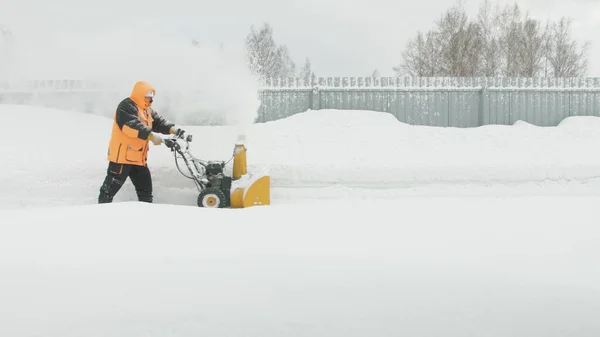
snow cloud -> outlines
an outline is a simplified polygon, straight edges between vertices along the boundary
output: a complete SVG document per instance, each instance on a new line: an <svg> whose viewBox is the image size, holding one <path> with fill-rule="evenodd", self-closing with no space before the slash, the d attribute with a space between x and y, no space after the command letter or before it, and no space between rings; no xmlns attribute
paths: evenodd
<svg viewBox="0 0 600 337"><path fill-rule="evenodd" d="M50 34L24 30L18 31L19 38L15 39L9 76L16 80L64 79L100 81L106 88L115 92L113 96L92 98L100 114L111 116L120 99L129 95L135 82L139 80L149 81L157 90L155 108L180 124L238 124L247 125L255 120L260 102L257 95L258 84L245 67L243 50L204 44L192 45L192 39L181 34L173 27L161 22L148 25L146 21L134 22L128 21L124 24L114 24L94 32L74 32Z"/></svg>

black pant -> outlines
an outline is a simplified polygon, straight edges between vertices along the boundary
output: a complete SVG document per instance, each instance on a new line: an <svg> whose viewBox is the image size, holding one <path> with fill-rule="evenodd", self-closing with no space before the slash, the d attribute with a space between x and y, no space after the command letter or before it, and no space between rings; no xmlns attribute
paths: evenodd
<svg viewBox="0 0 600 337"><path fill-rule="evenodd" d="M113 162L109 162L105 179L100 189L100 193L98 199L98 203L111 203L114 197L124 184L127 178L130 178L135 188L139 201L151 203L153 201L152 186L152 181L151 174L147 166L143 166L123 164L118 164Z"/></svg>

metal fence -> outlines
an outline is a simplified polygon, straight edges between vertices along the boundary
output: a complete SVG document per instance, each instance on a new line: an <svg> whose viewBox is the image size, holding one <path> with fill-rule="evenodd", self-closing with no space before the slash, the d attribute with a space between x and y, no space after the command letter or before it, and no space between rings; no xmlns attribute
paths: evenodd
<svg viewBox="0 0 600 337"><path fill-rule="evenodd" d="M600 116L600 78L459 78L329 77L310 80L300 78L272 79L265 82L258 92L261 103L259 108L257 122L269 122L309 110L330 109L372 110L392 113L399 121L411 124L448 127L471 127L489 124L512 124L518 120L541 126L554 126L568 116ZM40 105L59 108L73 108L85 111L112 111L114 102L121 97L117 91L104 89L111 86L76 80L52 80L48 81L32 81L16 86L9 83L0 83L0 103L26 104L33 102ZM177 92L163 100L167 112L170 102L177 102Z"/></svg>
<svg viewBox="0 0 600 337"><path fill-rule="evenodd" d="M311 81L296 78L269 80L260 91L261 103L258 120L262 122L283 118L310 109L353 109L381 111L393 114L399 121L415 125L423 125L447 127L472 127L490 124L500 124L509 125L518 120L541 126L554 126L568 116L600 116L600 78L409 78L332 77L315 79Z"/></svg>

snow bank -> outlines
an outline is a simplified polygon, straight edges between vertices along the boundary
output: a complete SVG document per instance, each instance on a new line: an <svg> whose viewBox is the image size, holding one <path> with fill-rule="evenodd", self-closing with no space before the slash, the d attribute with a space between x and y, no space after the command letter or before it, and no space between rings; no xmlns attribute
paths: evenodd
<svg viewBox="0 0 600 337"><path fill-rule="evenodd" d="M600 176L600 157L595 155L600 147L600 118L591 118L595 123L585 122L586 127L576 127L572 123L550 128L515 126L505 126L493 125L469 129L410 126L399 122L389 114L364 111L340 111L322 110L302 113L288 119L255 126L247 136L252 142L249 162L252 167L268 166L274 178L275 185L325 185L336 184L356 186L404 186L413 184L487 182L515 182L588 179Z"/></svg>
<svg viewBox="0 0 600 337"><path fill-rule="evenodd" d="M0 211L0 335L13 337L190 336L396 336L434 336L457 337L476 335L525 337L554 335L591 336L600 335L600 270L594 267L600 253L599 198L551 198L477 199L414 199L368 202L343 201L309 206L274 206L236 211L130 203L20 211ZM373 215L395 213L400 206L402 215L395 221L373 221ZM140 222L140 214L152 215Z"/></svg>
<svg viewBox="0 0 600 337"><path fill-rule="evenodd" d="M600 119L595 117L571 117L557 127L489 126L467 129L412 126L401 123L389 114L370 111L351 111L321 110L301 113L285 119L247 127L237 126L185 127L194 137L191 149L196 156L209 160L227 160L231 158L238 134L246 134L247 140L249 171L270 173L275 196L273 202L277 203L277 188L332 187L391 189L442 184L498 184L576 181L583 183L600 176ZM0 116L11 128L5 128L3 144L0 149L4 165L0 166L0 204L5 207L83 204L95 203L98 191L106 170L106 155L112 122L109 118L79 113L21 106L0 105ZM197 193L193 184L177 172L172 154L164 147L152 147L150 151L150 166L153 172L156 202L195 206ZM126 184L117 197L118 201L136 200L131 184Z"/></svg>
<svg viewBox="0 0 600 337"><path fill-rule="evenodd" d="M539 127L535 125L522 120L518 120L513 123L513 126L517 127L530 128L535 128Z"/></svg>
<svg viewBox="0 0 600 337"><path fill-rule="evenodd" d="M572 116L564 119L559 123L558 127L564 130L568 130L576 132L584 130L588 131L592 131L600 129L600 118L593 116Z"/></svg>

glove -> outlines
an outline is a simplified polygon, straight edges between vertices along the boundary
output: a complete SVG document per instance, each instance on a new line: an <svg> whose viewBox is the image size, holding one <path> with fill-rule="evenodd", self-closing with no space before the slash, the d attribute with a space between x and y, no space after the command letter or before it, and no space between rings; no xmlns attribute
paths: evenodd
<svg viewBox="0 0 600 337"><path fill-rule="evenodd" d="M185 132L184 130L180 128L173 127L170 129L170 133L176 135L176 137L183 137L183 136Z"/></svg>
<svg viewBox="0 0 600 337"><path fill-rule="evenodd" d="M163 140L162 136L156 133L152 132L149 137L149 140L153 142L154 145L161 145L163 141Z"/></svg>

